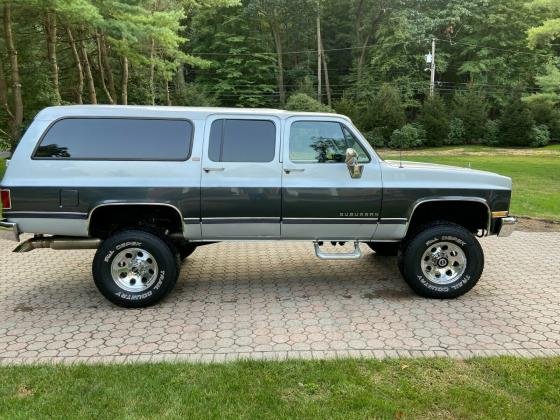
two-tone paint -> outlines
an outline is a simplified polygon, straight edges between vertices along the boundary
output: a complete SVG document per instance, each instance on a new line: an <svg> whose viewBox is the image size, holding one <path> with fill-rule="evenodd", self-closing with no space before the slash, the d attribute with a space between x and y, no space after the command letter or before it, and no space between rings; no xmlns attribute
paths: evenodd
<svg viewBox="0 0 560 420"><path fill-rule="evenodd" d="M3 213L9 222L16 223L20 232L74 236L90 236L89 224L92 214L101 207L126 204L145 205L163 205L173 208L182 221L184 238L192 240L249 239L321 239L395 241L403 238L416 208L423 203L431 201L475 201L488 210L488 224L490 228L492 211L508 211L511 195L511 179L499 175L468 169L405 162L401 163L382 161L347 117L333 114L299 113L284 111L207 108L98 106L50 107L39 113L22 139L10 162L1 185L11 190L12 208ZM181 118L190 120L195 128L190 158L185 161L116 161L53 159L31 159L38 141L49 126L59 119L68 117ZM296 163L290 161L288 146L291 123L302 121L338 121L354 134L370 158L359 178L351 178L345 163ZM211 162L207 154L210 125L216 118L261 119L272 121L276 127L276 147L272 162Z"/></svg>

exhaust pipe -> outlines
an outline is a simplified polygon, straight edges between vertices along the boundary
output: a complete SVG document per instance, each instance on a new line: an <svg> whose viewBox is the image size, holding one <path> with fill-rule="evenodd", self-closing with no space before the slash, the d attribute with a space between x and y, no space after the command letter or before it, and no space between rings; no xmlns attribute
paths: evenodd
<svg viewBox="0 0 560 420"><path fill-rule="evenodd" d="M101 239L93 238L65 237L63 236L54 236L50 237L40 237L32 238L18 245L13 251L19 253L29 252L36 249L47 248L58 250L69 250L92 249L97 249L101 243Z"/></svg>

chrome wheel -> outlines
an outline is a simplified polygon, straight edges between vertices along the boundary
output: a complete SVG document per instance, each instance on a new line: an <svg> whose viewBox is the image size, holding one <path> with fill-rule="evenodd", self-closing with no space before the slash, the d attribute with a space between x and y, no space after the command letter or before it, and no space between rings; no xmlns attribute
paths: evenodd
<svg viewBox="0 0 560 420"><path fill-rule="evenodd" d="M130 292L140 292L149 288L156 281L158 274L158 265L155 259L150 253L143 249L139 248L128 248L119 252L115 257L111 265L111 274L114 281L120 288Z"/></svg>
<svg viewBox="0 0 560 420"><path fill-rule="evenodd" d="M443 285L451 284L459 279L464 273L467 266L467 259L462 249L456 244L448 242L438 242L429 246L422 256L421 267L423 275L430 281L436 284Z"/></svg>

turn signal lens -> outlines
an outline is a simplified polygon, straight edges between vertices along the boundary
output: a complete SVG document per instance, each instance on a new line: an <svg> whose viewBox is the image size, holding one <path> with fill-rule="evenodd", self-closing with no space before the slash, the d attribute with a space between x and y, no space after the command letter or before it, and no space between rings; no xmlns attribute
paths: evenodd
<svg viewBox="0 0 560 420"><path fill-rule="evenodd" d="M495 218L503 218L508 216L509 214L509 212L507 211L495 211L497 212L492 212L492 217Z"/></svg>
<svg viewBox="0 0 560 420"><path fill-rule="evenodd" d="M6 189L1 189L0 192L0 196L3 210L4 209L11 209L11 197L10 190Z"/></svg>

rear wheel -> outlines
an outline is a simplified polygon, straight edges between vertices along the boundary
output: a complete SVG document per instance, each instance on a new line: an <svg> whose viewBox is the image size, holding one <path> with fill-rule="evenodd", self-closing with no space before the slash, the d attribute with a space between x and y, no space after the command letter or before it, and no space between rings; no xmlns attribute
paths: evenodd
<svg viewBox="0 0 560 420"><path fill-rule="evenodd" d="M122 307L144 307L156 303L172 290L177 280L179 271L175 252L166 241L153 233L136 230L129 230L115 234L104 241L96 253L93 263L93 273L94 281L98 289L108 300Z"/></svg>
<svg viewBox="0 0 560 420"><path fill-rule="evenodd" d="M476 238L467 229L455 224L442 222L427 225L417 231L406 243L399 258L399 268L406 281L416 293L424 297L444 299L455 298L464 294L474 287L481 276L484 265L484 257L482 249Z"/></svg>

